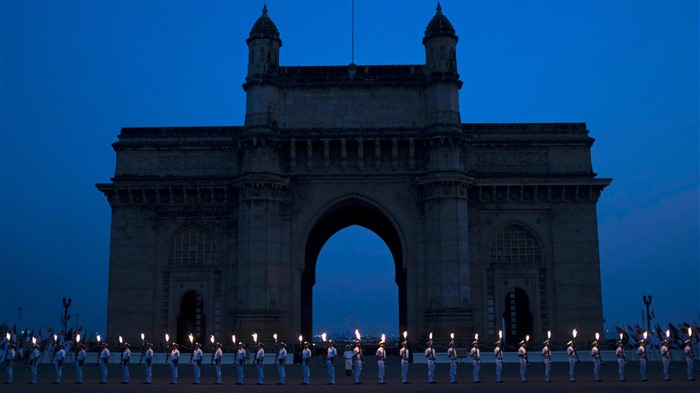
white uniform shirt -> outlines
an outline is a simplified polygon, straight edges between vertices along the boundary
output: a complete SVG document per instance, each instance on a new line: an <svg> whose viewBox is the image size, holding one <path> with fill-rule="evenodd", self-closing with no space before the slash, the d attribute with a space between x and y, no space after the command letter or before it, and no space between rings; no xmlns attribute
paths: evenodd
<svg viewBox="0 0 700 393"><path fill-rule="evenodd" d="M500 347L496 347L494 350L494 355L497 360L502 360L502 349Z"/></svg>
<svg viewBox="0 0 700 393"><path fill-rule="evenodd" d="M599 358L600 357L600 353L598 347L593 347L591 350L591 357L595 359Z"/></svg>
<svg viewBox="0 0 700 393"><path fill-rule="evenodd" d="M472 358L475 360L480 360L480 351L477 347L473 347L470 353Z"/></svg>
<svg viewBox="0 0 700 393"><path fill-rule="evenodd" d="M399 353L402 360L408 360L409 358L409 352L408 348L403 347L400 349L400 353Z"/></svg>
<svg viewBox="0 0 700 393"><path fill-rule="evenodd" d="M428 360L435 360L435 352L433 348L432 347L428 347L425 351L425 355Z"/></svg>
<svg viewBox="0 0 700 393"><path fill-rule="evenodd" d="M376 355L377 360L385 360L385 351L383 347L379 347L377 350Z"/></svg>

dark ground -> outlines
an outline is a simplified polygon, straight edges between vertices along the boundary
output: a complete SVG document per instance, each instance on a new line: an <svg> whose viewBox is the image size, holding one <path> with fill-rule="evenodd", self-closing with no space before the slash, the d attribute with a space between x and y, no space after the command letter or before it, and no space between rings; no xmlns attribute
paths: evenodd
<svg viewBox="0 0 700 393"><path fill-rule="evenodd" d="M108 385L98 385L100 371L96 365L88 364L84 367L85 383L81 385L74 385L75 374L72 365L63 368L63 384L53 385L55 374L49 365L40 365L38 385L28 384L30 377L28 368L19 364L15 367L14 385L1 384L2 392L169 392L270 392L290 393L303 392L392 392L399 388L402 392L535 392L661 392L700 392L700 381L686 381L685 363L675 362L671 365L671 382L663 382L660 362L651 362L647 371L648 382L640 382L638 362L630 362L626 368L626 382L617 381L617 362L605 362L601 369L602 383L593 382L593 363L584 361L577 364L576 383L568 382L568 363L552 363L552 383L544 383L543 378L544 365L540 362L531 364L527 373L529 383L519 383L519 364L504 363L503 372L504 383L495 384L495 364L482 364L480 376L483 383L474 385L471 381L472 364L464 363L458 365L458 384L448 384L449 365L443 363L437 364L436 385L427 384L425 364L410 364L409 369L409 384L400 384L400 369L398 358L391 357L388 362L384 385L378 385L376 361L367 361L363 369L361 385L354 385L351 377L346 377L342 364L336 364L336 384L328 387L326 369L320 366L321 358L314 358L311 371L311 385L303 387L301 367L297 365L287 366L287 385L277 386L277 370L272 364L265 367L265 386L255 386L256 376L254 367L246 366L246 380L243 386L235 385L235 369L229 364L222 369L223 385L214 385L214 370L205 365L202 369L202 383L194 386L192 369L187 364L179 366L180 376L178 385L169 385L169 369L161 364L153 366L153 385L143 385L144 375L143 365L131 364L131 384L121 385L121 370L118 365L110 365ZM0 366L1 382L6 380L5 368ZM695 377L699 376L700 371L696 365Z"/></svg>

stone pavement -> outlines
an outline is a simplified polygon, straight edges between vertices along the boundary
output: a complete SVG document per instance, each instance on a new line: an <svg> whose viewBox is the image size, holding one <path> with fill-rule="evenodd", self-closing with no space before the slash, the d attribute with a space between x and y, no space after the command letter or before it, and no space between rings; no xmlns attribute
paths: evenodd
<svg viewBox="0 0 700 393"><path fill-rule="evenodd" d="M11 385L0 385L2 392L49 392L53 393L70 392L128 392L171 393L175 392L202 393L210 392L295 393L326 392L342 393L351 392L394 392L397 388L404 392L524 392L632 392L639 393L664 391L671 392L700 392L700 382L685 380L685 363L675 362L671 365L671 382L663 382L660 362L652 362L648 368L648 382L640 382L638 362L630 362L626 368L626 382L617 381L617 362L605 362L601 369L602 383L593 382L593 364L589 361L581 361L576 368L576 383L568 382L568 364L555 362L552 367L552 383L543 382L544 365L540 362L532 363L527 372L529 382L521 383L518 376L519 366L515 364L504 364L503 375L504 383L495 384L495 364L482 364L480 376L483 383L474 385L471 381L472 367L470 363L458 364L458 384L448 384L449 365L442 363L437 365L435 386L428 384L426 378L426 365L413 363L409 367L409 384L400 384L400 368L398 358L389 358L384 386L377 383L377 367L374 359L367 361L363 369L361 385L354 385L351 377L346 377L341 363L336 365L336 384L328 387L326 369L321 366L321 357L315 357L312 362L311 385L307 386L301 385L302 378L300 365L287 365L287 385L277 386L277 369L271 364L265 367L265 385L257 386L254 366L246 366L245 385L235 386L235 370L229 363L223 367L223 385L214 385L214 371L207 366L202 368L202 384L192 385L193 376L192 369L186 364L180 366L179 385L169 385L169 369L161 364L153 366L154 377L151 385L142 384L144 376L143 365L131 364L131 385L121 385L121 368L117 365L110 365L108 385L99 385L99 368L93 364L88 364L84 367L85 383L79 386L73 383L75 374L72 366L64 367L62 384L55 386L53 369L47 365L41 365L39 371L39 384L29 385L29 369L19 364L15 368L15 383ZM5 382L5 368L0 366L1 382ZM700 377L697 363L695 376Z"/></svg>

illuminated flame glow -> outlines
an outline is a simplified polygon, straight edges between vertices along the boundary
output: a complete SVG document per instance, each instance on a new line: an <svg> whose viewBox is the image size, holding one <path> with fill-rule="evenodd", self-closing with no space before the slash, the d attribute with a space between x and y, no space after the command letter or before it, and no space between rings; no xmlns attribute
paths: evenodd
<svg viewBox="0 0 700 393"><path fill-rule="evenodd" d="M37 339L35 338L37 337L32 337L32 343L35 344L36 344Z"/></svg>
<svg viewBox="0 0 700 393"><path fill-rule="evenodd" d="M273 335L274 340L277 341L278 336L277 335L275 332Z"/></svg>
<svg viewBox="0 0 700 393"><path fill-rule="evenodd" d="M451 339L454 339L454 333L451 333L450 336Z"/></svg>
<svg viewBox="0 0 700 393"><path fill-rule="evenodd" d="M79 343L81 338L80 334L77 334L76 337L76 342Z"/></svg>
<svg viewBox="0 0 700 393"><path fill-rule="evenodd" d="M621 341L623 338L623 333L621 333L619 335Z"/></svg>
<svg viewBox="0 0 700 393"><path fill-rule="evenodd" d="M433 338L433 334L431 331L429 334L429 339L432 340Z"/></svg>
<svg viewBox="0 0 700 393"><path fill-rule="evenodd" d="M502 330L499 330L498 334L499 338L499 340L502 339Z"/></svg>
<svg viewBox="0 0 700 393"><path fill-rule="evenodd" d="M323 341L326 342L327 338L327 335L324 331L321 336Z"/></svg>
<svg viewBox="0 0 700 393"><path fill-rule="evenodd" d="M574 328L572 334L574 339L576 338L577 334L577 330L575 329Z"/></svg>
<svg viewBox="0 0 700 393"><path fill-rule="evenodd" d="M381 337L381 341L385 341L386 336L384 335L386 334L382 334Z"/></svg>
<svg viewBox="0 0 700 393"><path fill-rule="evenodd" d="M123 343L123 339L122 336L119 336L118 339L120 344Z"/></svg>
<svg viewBox="0 0 700 393"><path fill-rule="evenodd" d="M96 337L98 344L101 340L101 335L98 334ZM55 334L54 336L54 340L56 340L57 336ZM166 336L167 338L167 335Z"/></svg>
<svg viewBox="0 0 700 393"><path fill-rule="evenodd" d="M407 331L404 331L403 334L404 339L408 338L407 337L407 333L408 335Z"/></svg>
<svg viewBox="0 0 700 393"><path fill-rule="evenodd" d="M258 343L257 342L257 340L258 336L257 333L253 333L252 335L254 342Z"/></svg>
<svg viewBox="0 0 700 393"><path fill-rule="evenodd" d="M214 335L211 335L210 340L210 341L213 345L215 341L215 339Z"/></svg>
<svg viewBox="0 0 700 393"><path fill-rule="evenodd" d="M144 341L145 339L145 334L143 333L141 333L141 340Z"/></svg>
<svg viewBox="0 0 700 393"><path fill-rule="evenodd" d="M548 339L552 338L551 337L551 331L548 331L547 336Z"/></svg>
<svg viewBox="0 0 700 393"><path fill-rule="evenodd" d="M597 341L598 340L599 340L600 335L599 334L597 331L595 335Z"/></svg>
<svg viewBox="0 0 700 393"><path fill-rule="evenodd" d="M644 339L646 340L647 338L647 334L646 330L643 334Z"/></svg>
<svg viewBox="0 0 700 393"><path fill-rule="evenodd" d="M361 340L361 336L359 330L360 329L356 329L355 331L355 335L358 341Z"/></svg>
<svg viewBox="0 0 700 393"><path fill-rule="evenodd" d="M299 335L298 340L299 338L300 343L301 343L303 339L302 335Z"/></svg>
<svg viewBox="0 0 700 393"><path fill-rule="evenodd" d="M526 341L525 339L526 342L529 341L530 336L528 334L526 337Z"/></svg>
<svg viewBox="0 0 700 393"><path fill-rule="evenodd" d="M477 332L475 335L475 340L478 340L479 339L479 335Z"/></svg>
<svg viewBox="0 0 700 393"><path fill-rule="evenodd" d="M236 341L236 336L234 335L232 335L232 341L235 345Z"/></svg>

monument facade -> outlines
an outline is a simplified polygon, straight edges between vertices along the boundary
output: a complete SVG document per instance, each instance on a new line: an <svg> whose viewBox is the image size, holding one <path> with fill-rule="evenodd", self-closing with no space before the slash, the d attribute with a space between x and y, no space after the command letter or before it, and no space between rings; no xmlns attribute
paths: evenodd
<svg viewBox="0 0 700 393"><path fill-rule="evenodd" d="M202 342L212 334L219 337L278 334L286 340L311 336L315 266L321 248L332 235L353 224L368 228L382 238L393 255L399 303L399 328L419 335L479 332L482 338L495 338L501 328L508 343L525 338L543 339L549 329L558 337L568 336L573 328L591 332L603 330L596 202L611 179L598 178L591 165L592 140L585 123L497 124L462 123L459 108L460 77L457 72L457 34L439 6L424 34L425 65L279 66L281 36L265 8L248 35L248 71L243 87L247 95L244 126L124 128L113 146L117 156L115 174L111 182L97 185L112 208L107 335L162 337L167 332L181 343L190 331Z"/></svg>

